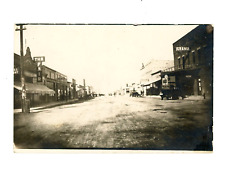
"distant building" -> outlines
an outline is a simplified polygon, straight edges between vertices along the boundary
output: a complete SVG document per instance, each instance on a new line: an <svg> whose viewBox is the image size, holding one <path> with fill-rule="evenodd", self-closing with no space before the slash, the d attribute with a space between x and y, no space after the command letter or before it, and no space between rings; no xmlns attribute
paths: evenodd
<svg viewBox="0 0 225 182"><path fill-rule="evenodd" d="M173 44L174 62L174 67L169 69L164 70L162 73L162 79L166 75L174 75L175 77L176 86L181 90L184 95L205 95L212 98L212 82L213 50L213 27L210 25L200 25L194 29L178 40Z"/></svg>
<svg viewBox="0 0 225 182"><path fill-rule="evenodd" d="M172 60L150 60L146 65L142 64L141 72L141 76L140 83L143 89L145 97L147 95L158 95L160 91L161 85L161 70L175 66L174 65L174 61Z"/></svg>
<svg viewBox="0 0 225 182"><path fill-rule="evenodd" d="M48 101L66 100L69 97L68 88L69 87L67 83L67 76L55 70L44 65L42 66L43 84L45 85L49 88L53 89L55 92L56 93L54 98L52 98Z"/></svg>
<svg viewBox="0 0 225 182"><path fill-rule="evenodd" d="M80 99L85 97L85 87L82 85L77 85L76 89L77 91L77 97Z"/></svg>

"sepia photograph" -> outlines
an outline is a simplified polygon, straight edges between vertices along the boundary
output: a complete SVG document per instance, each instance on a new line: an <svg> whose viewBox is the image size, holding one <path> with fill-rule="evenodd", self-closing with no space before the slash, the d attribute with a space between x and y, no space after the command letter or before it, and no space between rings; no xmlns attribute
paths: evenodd
<svg viewBox="0 0 225 182"><path fill-rule="evenodd" d="M24 149L40 149L44 151L60 149L68 151L103 151L107 152L114 151L120 152L127 151L146 152L157 151L190 151L213 152L213 43L214 25L208 24L40 24L24 23L14 25L14 49L13 130L13 139L14 153Z"/></svg>

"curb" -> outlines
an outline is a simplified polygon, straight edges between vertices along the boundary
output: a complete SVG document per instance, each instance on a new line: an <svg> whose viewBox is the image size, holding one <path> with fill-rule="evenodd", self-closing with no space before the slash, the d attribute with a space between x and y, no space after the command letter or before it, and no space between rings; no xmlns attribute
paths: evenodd
<svg viewBox="0 0 225 182"><path fill-rule="evenodd" d="M63 105L73 104L81 102L86 101L93 99L93 98L89 99L76 99L68 101L65 101L58 103L46 105L41 106L37 107L30 108L31 113L32 111L44 109L51 108ZM22 109L15 109L17 110L16 112L14 108L14 114L22 113L21 110Z"/></svg>

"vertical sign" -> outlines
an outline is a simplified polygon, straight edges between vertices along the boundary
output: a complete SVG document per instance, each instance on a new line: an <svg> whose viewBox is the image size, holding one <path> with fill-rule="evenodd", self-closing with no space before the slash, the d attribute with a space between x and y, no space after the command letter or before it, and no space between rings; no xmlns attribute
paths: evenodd
<svg viewBox="0 0 225 182"><path fill-rule="evenodd" d="M37 82L42 82L42 62L46 61L45 60L45 57L44 56L40 56L38 57L34 57L34 60L37 64Z"/></svg>
<svg viewBox="0 0 225 182"><path fill-rule="evenodd" d="M37 82L42 82L42 62L37 62Z"/></svg>

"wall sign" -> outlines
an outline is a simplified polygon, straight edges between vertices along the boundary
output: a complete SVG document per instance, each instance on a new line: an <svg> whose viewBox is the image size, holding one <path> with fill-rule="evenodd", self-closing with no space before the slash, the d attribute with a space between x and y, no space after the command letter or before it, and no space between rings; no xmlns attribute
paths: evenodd
<svg viewBox="0 0 225 182"><path fill-rule="evenodd" d="M176 51L189 51L191 49L188 47L176 47Z"/></svg>

